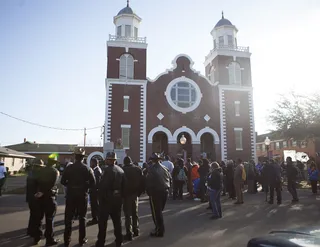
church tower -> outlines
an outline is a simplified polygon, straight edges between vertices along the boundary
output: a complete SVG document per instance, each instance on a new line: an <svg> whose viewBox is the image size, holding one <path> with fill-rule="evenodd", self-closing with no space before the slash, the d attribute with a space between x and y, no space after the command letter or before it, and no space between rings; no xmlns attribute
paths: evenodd
<svg viewBox="0 0 320 247"><path fill-rule="evenodd" d="M213 40L213 48L205 59L205 69L207 78L219 88L219 94L215 96L219 97L221 142L221 150L222 160L242 158L243 160L256 159L255 138L254 116L253 101L253 91L251 77L251 68L249 47L238 46L237 34L238 30L229 20L225 18L222 11L222 17L217 23L211 32Z"/></svg>
<svg viewBox="0 0 320 247"><path fill-rule="evenodd" d="M106 86L106 101L104 153L110 149L110 143L114 142L114 148L121 148L116 144L121 140L122 146L134 161L141 162L145 161L146 145L146 89L147 81L146 74L147 48L146 37L139 37L141 19L132 9L127 0L127 6L122 9L113 19L115 30L114 34L110 34L107 43L107 74L105 82Z"/></svg>

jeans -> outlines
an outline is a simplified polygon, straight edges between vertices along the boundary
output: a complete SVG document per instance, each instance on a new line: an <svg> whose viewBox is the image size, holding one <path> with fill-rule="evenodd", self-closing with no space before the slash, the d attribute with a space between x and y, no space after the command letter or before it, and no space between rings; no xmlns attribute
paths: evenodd
<svg viewBox="0 0 320 247"><path fill-rule="evenodd" d="M297 186L295 181L288 181L287 188L289 192L292 196L294 201L298 201L298 197L296 188Z"/></svg>
<svg viewBox="0 0 320 247"><path fill-rule="evenodd" d="M222 217L221 205L220 198L221 194L221 190L212 190L210 189L209 191L210 199L213 215L217 217Z"/></svg>

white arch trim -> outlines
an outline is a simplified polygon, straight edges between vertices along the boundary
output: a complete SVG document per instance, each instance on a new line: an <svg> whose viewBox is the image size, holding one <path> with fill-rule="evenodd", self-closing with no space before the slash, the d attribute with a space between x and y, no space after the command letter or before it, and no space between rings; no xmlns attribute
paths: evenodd
<svg viewBox="0 0 320 247"><path fill-rule="evenodd" d="M208 79L208 78L203 75L198 71L197 71L193 68L194 62L189 55L185 54L179 54L173 59L172 64L172 68L168 69L164 72L158 75L155 79L147 78L148 82L150 82L152 83L156 81L162 76L166 74L168 74L173 71L177 68L177 60L181 57L186 57L190 62L190 69L196 74L200 77L206 80L208 84L212 85L213 86L217 86Z"/></svg>
<svg viewBox="0 0 320 247"><path fill-rule="evenodd" d="M197 137L193 130L185 126L182 126L182 127L176 130L173 135L172 143L177 143L177 139L178 135L182 132L186 132L190 134L192 140L192 144L197 144L201 143L197 141Z"/></svg>
<svg viewBox="0 0 320 247"><path fill-rule="evenodd" d="M87 165L90 166L90 162L93 157L97 155L101 156L103 160L104 158L104 154L102 152L97 151L90 153L90 154L87 158Z"/></svg>
<svg viewBox="0 0 320 247"><path fill-rule="evenodd" d="M198 132L197 137L197 141L201 142L201 136L205 133L209 133L213 135L214 139L214 144L220 144L220 140L219 136L216 131L209 127L206 127L202 129Z"/></svg>
<svg viewBox="0 0 320 247"><path fill-rule="evenodd" d="M172 143L172 141L173 137L171 131L167 128L161 125L158 125L158 126L154 128L149 132L148 137L148 143L152 143L153 141L153 137L155 133L159 132L163 132L167 135L168 141L168 143Z"/></svg>

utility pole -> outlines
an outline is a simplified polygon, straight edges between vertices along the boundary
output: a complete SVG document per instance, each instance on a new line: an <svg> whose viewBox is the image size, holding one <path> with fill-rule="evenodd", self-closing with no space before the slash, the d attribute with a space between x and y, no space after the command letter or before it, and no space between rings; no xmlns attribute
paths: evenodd
<svg viewBox="0 0 320 247"><path fill-rule="evenodd" d="M86 128L84 128L84 148L86 145L86 139L87 133L86 132Z"/></svg>

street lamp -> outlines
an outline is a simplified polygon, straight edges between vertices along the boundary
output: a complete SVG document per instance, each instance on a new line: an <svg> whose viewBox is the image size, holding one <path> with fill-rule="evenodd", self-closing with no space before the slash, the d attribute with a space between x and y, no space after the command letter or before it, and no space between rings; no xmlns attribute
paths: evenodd
<svg viewBox="0 0 320 247"><path fill-rule="evenodd" d="M180 144L184 145L184 143L185 145L187 140L184 135L182 135L180 139Z"/></svg>
<svg viewBox="0 0 320 247"><path fill-rule="evenodd" d="M266 147L267 153L267 157L269 161L269 150L270 142L271 142L269 138L267 137L266 136L264 143Z"/></svg>

